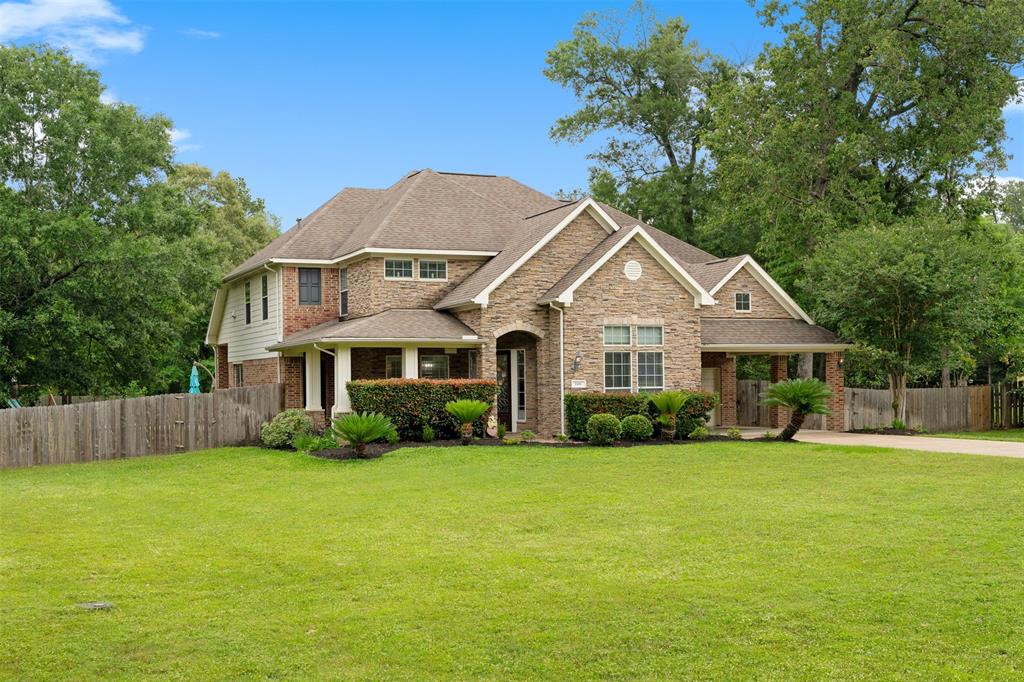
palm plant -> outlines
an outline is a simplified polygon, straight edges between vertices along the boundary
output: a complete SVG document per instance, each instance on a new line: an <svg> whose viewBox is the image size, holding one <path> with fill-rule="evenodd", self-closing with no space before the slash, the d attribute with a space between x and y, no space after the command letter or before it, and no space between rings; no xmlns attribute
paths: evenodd
<svg viewBox="0 0 1024 682"><path fill-rule="evenodd" d="M461 424L462 444L467 445L472 437L473 427L473 423L485 414L491 409L491 405L483 401L468 399L460 399L462 400L453 401L446 403L445 407L446 411L453 415Z"/></svg>
<svg viewBox="0 0 1024 682"><path fill-rule="evenodd" d="M791 410L791 420L778 437L787 441L792 440L801 427L807 414L829 414L828 401L832 394L831 389L819 379L792 379L771 385L767 391L761 394L761 404L770 407L781 407Z"/></svg>
<svg viewBox="0 0 1024 682"><path fill-rule="evenodd" d="M389 418L379 413L370 412L368 413L350 413L337 418L333 421L331 432L337 439L346 441L352 446L359 458L364 457L367 444L386 437L396 430Z"/></svg>
<svg viewBox="0 0 1024 682"><path fill-rule="evenodd" d="M651 395L651 401L659 413L658 421L662 424L664 436L671 441L675 436L677 415L686 402L686 395L679 391L667 390Z"/></svg>

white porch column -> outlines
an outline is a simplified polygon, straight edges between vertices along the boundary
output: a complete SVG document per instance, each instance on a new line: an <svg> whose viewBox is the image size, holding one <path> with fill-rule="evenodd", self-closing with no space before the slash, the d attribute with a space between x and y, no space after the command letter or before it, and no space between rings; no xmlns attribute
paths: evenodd
<svg viewBox="0 0 1024 682"><path fill-rule="evenodd" d="M407 347L403 349L403 377L409 379L414 379L418 378L418 348L414 347Z"/></svg>
<svg viewBox="0 0 1024 682"><path fill-rule="evenodd" d="M321 410L320 401L321 392L320 385L320 352L315 349L305 352L305 411L317 411Z"/></svg>
<svg viewBox="0 0 1024 682"><path fill-rule="evenodd" d="M346 384L352 379L351 366L351 347L345 346L337 346L335 350L335 375L334 379L335 387L334 414L352 412L351 404Z"/></svg>

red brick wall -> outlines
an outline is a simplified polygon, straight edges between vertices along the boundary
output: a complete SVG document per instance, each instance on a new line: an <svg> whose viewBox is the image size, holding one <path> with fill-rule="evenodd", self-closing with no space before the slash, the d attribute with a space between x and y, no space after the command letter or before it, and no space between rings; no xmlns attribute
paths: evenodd
<svg viewBox="0 0 1024 682"><path fill-rule="evenodd" d="M229 363L228 362L228 344L221 344L215 347L216 367L216 387L220 389L229 388L231 379Z"/></svg>
<svg viewBox="0 0 1024 682"><path fill-rule="evenodd" d="M250 360L246 360L241 363L243 366L243 380L245 385L249 386L278 383L278 357L270 358Z"/></svg>
<svg viewBox="0 0 1024 682"><path fill-rule="evenodd" d="M735 357L730 357L723 353L701 353L701 367L716 367L720 369L721 394L721 406L720 410L721 420L720 425L724 427L737 426L737 409L736 398L737 394L736 363Z"/></svg>
<svg viewBox="0 0 1024 682"><path fill-rule="evenodd" d="M788 379L788 355L772 355L770 358L770 379L773 384ZM785 426L790 420L790 413L788 409L777 407L769 407L769 425L773 428L779 428Z"/></svg>
<svg viewBox="0 0 1024 682"><path fill-rule="evenodd" d="M824 354L825 366L825 375L826 383L832 388L833 394L828 403L831 412L826 418L826 429L830 431L842 431L846 430L845 417L845 398L844 377L842 369L838 366L843 357L842 351Z"/></svg>
<svg viewBox="0 0 1024 682"><path fill-rule="evenodd" d="M283 332L285 338L297 332L322 323L339 320L339 277L337 268L321 268L321 305L300 305L298 287L298 267L282 267L283 299Z"/></svg>
<svg viewBox="0 0 1024 682"><path fill-rule="evenodd" d="M281 364L281 373L282 381L285 385L285 409L303 409L304 403L303 367L304 360L303 356L286 356L280 358Z"/></svg>

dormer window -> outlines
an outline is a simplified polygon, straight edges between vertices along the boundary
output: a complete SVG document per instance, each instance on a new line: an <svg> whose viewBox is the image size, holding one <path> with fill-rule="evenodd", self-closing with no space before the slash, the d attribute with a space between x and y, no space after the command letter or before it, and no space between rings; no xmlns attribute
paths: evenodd
<svg viewBox="0 0 1024 682"><path fill-rule="evenodd" d="M748 292L737 292L735 295L735 312L751 312L751 294Z"/></svg>
<svg viewBox="0 0 1024 682"><path fill-rule="evenodd" d="M413 259L385 259L385 279L413 279Z"/></svg>

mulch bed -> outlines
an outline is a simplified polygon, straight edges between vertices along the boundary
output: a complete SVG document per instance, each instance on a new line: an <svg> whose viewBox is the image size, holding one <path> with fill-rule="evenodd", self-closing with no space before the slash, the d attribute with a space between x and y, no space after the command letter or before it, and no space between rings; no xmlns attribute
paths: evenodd
<svg viewBox="0 0 1024 682"><path fill-rule="evenodd" d="M364 459L374 459L394 450L403 448L442 447L463 447L460 439L448 439L429 442L409 441L394 443L369 443L363 456ZM538 441L507 443L502 440L494 438L479 438L471 441L467 447L478 446L571 448L592 447L587 441ZM675 440L653 439L641 442L625 441L617 441L608 447L626 447L660 445L684 445L718 441L727 441L740 442L722 435L712 435L702 440ZM327 459L344 460L359 459L354 450L348 446L311 452L311 455ZM757 438L747 440L779 442L775 439Z"/></svg>

